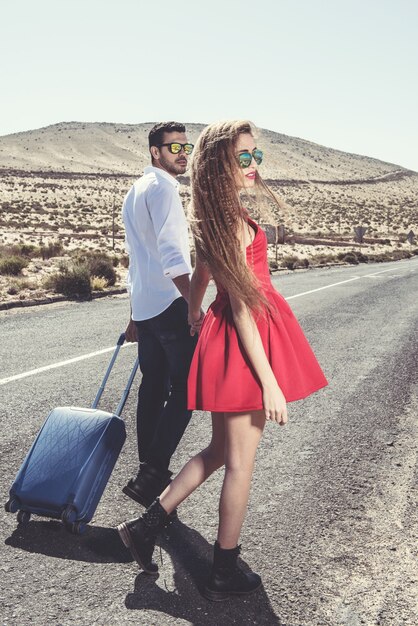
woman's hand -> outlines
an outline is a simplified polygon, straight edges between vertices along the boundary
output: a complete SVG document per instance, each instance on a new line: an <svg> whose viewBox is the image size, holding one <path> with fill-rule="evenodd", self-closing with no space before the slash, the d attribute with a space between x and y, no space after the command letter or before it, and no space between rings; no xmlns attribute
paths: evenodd
<svg viewBox="0 0 418 626"><path fill-rule="evenodd" d="M204 310L200 309L200 311L192 313L189 309L188 318L188 322L190 326L190 335L193 336L197 333L199 333L205 316Z"/></svg>
<svg viewBox="0 0 418 626"><path fill-rule="evenodd" d="M263 386L263 404L266 420L274 421L283 426L287 423L288 419L286 403L284 395L276 381L271 381L271 382Z"/></svg>

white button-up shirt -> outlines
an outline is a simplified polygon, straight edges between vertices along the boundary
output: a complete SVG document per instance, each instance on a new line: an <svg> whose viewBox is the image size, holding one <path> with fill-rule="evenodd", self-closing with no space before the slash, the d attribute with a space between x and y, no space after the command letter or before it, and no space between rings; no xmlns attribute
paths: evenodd
<svg viewBox="0 0 418 626"><path fill-rule="evenodd" d="M152 318L167 309L175 299L181 295L172 280L178 276L191 273L191 265L187 222L178 191L179 184L176 179L162 169L150 166L145 168L143 176L136 181L124 199L122 213L126 236L126 248L129 255L128 291L131 299L132 319L138 321Z"/></svg>

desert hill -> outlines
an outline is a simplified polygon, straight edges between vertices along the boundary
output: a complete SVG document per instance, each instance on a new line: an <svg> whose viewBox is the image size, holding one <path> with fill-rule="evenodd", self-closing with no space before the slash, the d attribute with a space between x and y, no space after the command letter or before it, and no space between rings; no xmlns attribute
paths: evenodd
<svg viewBox="0 0 418 626"><path fill-rule="evenodd" d="M108 252L117 266L117 286L124 285L125 263L121 209L123 198L133 181L149 162L147 136L152 123L133 125L124 124L64 122L39 129L0 137L0 269L0 301L38 301L55 294L50 282L51 276L59 276L82 255ZM418 174L397 165L328 148L305 140L266 130L260 130L257 143L266 155L260 171L267 183L284 198L288 208L280 211L273 207L267 222L286 226L286 242L278 247L270 247L270 268L290 268L337 263L408 258L418 252L405 238L411 229L418 234ZM16 276L8 276L8 259L15 254L29 255ZM188 175L180 177L180 190L186 209L191 198ZM367 240L360 246L353 242L353 228L356 224L365 226ZM194 142L204 125L187 124L189 139ZM110 288L101 275L92 277L92 289Z"/></svg>
<svg viewBox="0 0 418 626"><path fill-rule="evenodd" d="M17 170L92 173L116 173L132 175L140 173L149 161L147 135L154 122L134 125L103 123L64 122L43 128L0 137L0 168ZM267 130L260 129L258 146L265 151L266 157L262 167L263 177L273 179L305 179L328 180L373 179L395 172L406 173L411 171L399 166L363 156L355 155L325 147L308 141ZM195 141L203 128L204 124L186 124L191 141Z"/></svg>
<svg viewBox="0 0 418 626"><path fill-rule="evenodd" d="M121 226L119 214L122 200L134 177L140 175L149 160L147 137L153 123L133 124L63 122L47 127L0 137L0 203L1 211L0 222L3 232L16 238L22 231L62 235L87 231L91 234L109 231L109 213L115 214L117 227ZM329 235L349 235L356 224L366 225L369 235L405 234L411 229L418 232L418 174L397 165L332 149L301 139L261 129L256 143L266 153L260 172L269 184L285 198L289 208L286 214L274 213L272 220L286 223L288 230L303 233ZM204 125L187 123L189 138L194 142ZM182 180L182 193L186 202L189 196L188 179L186 175ZM2 242L11 240L8 235Z"/></svg>

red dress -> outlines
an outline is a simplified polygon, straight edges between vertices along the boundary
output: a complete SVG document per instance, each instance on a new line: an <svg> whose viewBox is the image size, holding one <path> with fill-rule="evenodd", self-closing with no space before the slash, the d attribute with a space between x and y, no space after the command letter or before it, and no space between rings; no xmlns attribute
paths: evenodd
<svg viewBox="0 0 418 626"><path fill-rule="evenodd" d="M245 412L263 409L261 386L241 343L233 321L229 297L226 291L218 287L218 292L204 319L191 365L188 381L188 408L219 412ZM271 282L267 260L267 239L264 231L249 219L250 224L256 229L255 239L246 249L247 261L258 278L265 296L275 306L266 316L256 315L255 319L265 351L273 372L288 403L304 398L328 384L326 379L305 336L288 303L275 289Z"/></svg>

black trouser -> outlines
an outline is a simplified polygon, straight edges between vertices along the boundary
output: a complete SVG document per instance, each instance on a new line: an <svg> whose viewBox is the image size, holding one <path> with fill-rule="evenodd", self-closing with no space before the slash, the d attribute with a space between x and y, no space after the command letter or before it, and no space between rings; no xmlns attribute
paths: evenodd
<svg viewBox="0 0 418 626"><path fill-rule="evenodd" d="M165 311L153 318L135 322L138 330L138 355L142 378L138 394L137 423L138 450L140 462L145 462L162 470L167 470L172 456L190 420L192 411L187 410L187 380L191 361L198 336L190 336L190 328L187 322L188 307L184 298L179 297Z"/></svg>

